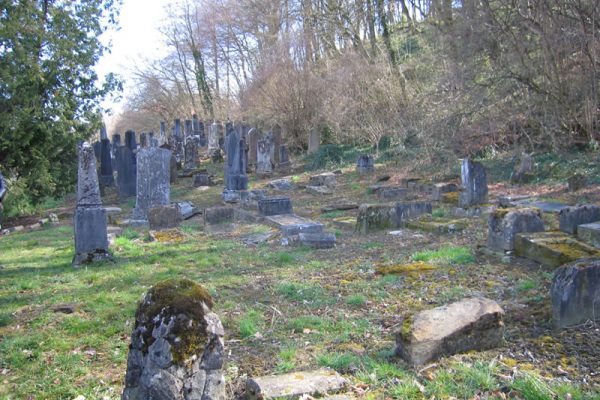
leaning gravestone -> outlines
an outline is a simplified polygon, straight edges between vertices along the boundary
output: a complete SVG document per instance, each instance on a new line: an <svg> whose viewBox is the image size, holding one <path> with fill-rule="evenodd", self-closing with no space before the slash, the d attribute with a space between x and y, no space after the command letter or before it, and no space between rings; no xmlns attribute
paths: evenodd
<svg viewBox="0 0 600 400"><path fill-rule="evenodd" d="M224 360L224 330L219 318L212 310L213 301L208 291L195 282L185 279L177 280L173 279L156 284L150 289L138 306L134 329L131 336L125 381L125 386L122 396L122 400L173 400L177 399L192 400L226 400L225 383L222 371Z"/></svg>
<svg viewBox="0 0 600 400"><path fill-rule="evenodd" d="M371 173L375 171L374 160L373 156L371 155L366 155L362 154L364 155L360 155L357 161L356 170L359 174Z"/></svg>
<svg viewBox="0 0 600 400"><path fill-rule="evenodd" d="M140 150L137 156L137 187L136 206L133 211L134 220L147 220L148 208L170 204L170 161L171 155L170 151L160 148L149 148Z"/></svg>
<svg viewBox="0 0 600 400"><path fill-rule="evenodd" d="M116 153L117 179L117 184L119 196L122 199L132 196L135 196L136 192L136 167L134 154L130 148L126 146L118 146Z"/></svg>
<svg viewBox="0 0 600 400"><path fill-rule="evenodd" d="M484 167L481 163L472 161L468 159L462 160L461 172L462 190L459 196L459 206L463 208L486 203L488 198L487 177L486 171Z"/></svg>
<svg viewBox="0 0 600 400"><path fill-rule="evenodd" d="M269 138L265 138L257 141L257 145L256 160L256 171L258 175L266 176L272 174L273 170L273 165L271 155L271 151L273 144Z"/></svg>
<svg viewBox="0 0 600 400"><path fill-rule="evenodd" d="M225 165L225 189L222 195L223 200L227 202L232 202L239 201L239 191L248 189L248 178L246 174L247 166L247 162L245 150L245 141L241 138L239 133L235 130L231 130L227 138L226 146L227 148L227 159Z"/></svg>
<svg viewBox="0 0 600 400"><path fill-rule="evenodd" d="M107 138L101 140L100 168L100 184L105 187L112 187L114 184L113 168L112 164L111 147L110 140Z"/></svg>
<svg viewBox="0 0 600 400"><path fill-rule="evenodd" d="M102 205L93 148L85 141L79 149L78 162L77 203L74 215L75 255L72 264L77 266L90 262L113 259L108 251L107 228L107 221L106 212Z"/></svg>

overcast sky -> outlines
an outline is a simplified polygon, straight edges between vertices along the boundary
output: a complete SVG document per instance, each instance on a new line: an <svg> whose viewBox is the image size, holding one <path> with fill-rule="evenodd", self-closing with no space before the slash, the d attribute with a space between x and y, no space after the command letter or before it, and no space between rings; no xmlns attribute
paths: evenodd
<svg viewBox="0 0 600 400"><path fill-rule="evenodd" d="M131 75L132 67L141 64L145 60L153 60L165 55L166 50L159 30L165 19L165 7L178 0L123 0L119 21L119 29L110 31L103 34L102 39L106 45L111 40L111 53L103 56L97 66L97 71L101 77L110 72L118 73L124 80L124 97L131 89ZM108 100L104 105L113 108L113 114L117 113L122 105Z"/></svg>

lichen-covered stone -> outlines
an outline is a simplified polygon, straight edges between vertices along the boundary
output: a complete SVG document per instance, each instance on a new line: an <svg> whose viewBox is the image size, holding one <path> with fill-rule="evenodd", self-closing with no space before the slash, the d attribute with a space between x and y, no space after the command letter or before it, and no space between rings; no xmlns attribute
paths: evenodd
<svg viewBox="0 0 600 400"><path fill-rule="evenodd" d="M539 210L535 209L498 209L490 214L488 222L488 247L495 250L502 251L509 251L514 250L516 234L524 232L540 232L544 231L544 224Z"/></svg>
<svg viewBox="0 0 600 400"><path fill-rule="evenodd" d="M481 163L472 161L468 159L464 159L461 166L461 178L462 190L459 196L459 206L463 208L486 203L488 198L487 177L486 171L484 167Z"/></svg>
<svg viewBox="0 0 600 400"><path fill-rule="evenodd" d="M123 395L123 400L172 400L179 399L218 400L225 399L224 380L221 370L224 359L223 327L217 315L212 311L213 303L211 296L201 285L186 279L159 282L150 289L138 306L135 325L131 337Z"/></svg>
<svg viewBox="0 0 600 400"><path fill-rule="evenodd" d="M515 243L515 255L530 259L549 267L556 267L579 259L600 256L600 251L562 232L552 231L548 232L522 233L516 234Z"/></svg>
<svg viewBox="0 0 600 400"><path fill-rule="evenodd" d="M332 172L325 172L327 173L323 173L316 175L314 175L309 178L309 185L312 186L334 186L337 182L336 176L337 175Z"/></svg>
<svg viewBox="0 0 600 400"><path fill-rule="evenodd" d="M593 246L600 249L600 221L595 223L584 224L578 226L577 233L578 238L584 242Z"/></svg>
<svg viewBox="0 0 600 400"><path fill-rule="evenodd" d="M387 204L363 204L359 206L356 227L356 231L362 234L366 234L372 231L397 228L396 206Z"/></svg>
<svg viewBox="0 0 600 400"><path fill-rule="evenodd" d="M293 214L293 209L291 199L288 197L271 197L258 200L258 209L261 215L268 216L286 214Z"/></svg>
<svg viewBox="0 0 600 400"><path fill-rule="evenodd" d="M285 236L290 236L297 235L301 233L321 233L323 230L323 224L292 214L283 214L270 216L264 218L266 223L281 230Z"/></svg>
<svg viewBox="0 0 600 400"><path fill-rule="evenodd" d="M234 219L234 208L230 207L212 207L204 209L204 224L216 224L226 222L232 222Z"/></svg>
<svg viewBox="0 0 600 400"><path fill-rule="evenodd" d="M174 228L178 226L183 219L182 215L179 208L176 204L172 204L168 205L148 208L148 217L149 225L150 229L154 230L158 230Z"/></svg>
<svg viewBox="0 0 600 400"><path fill-rule="evenodd" d="M375 170L374 159L372 155L368 155L364 154L360 155L358 159L357 158L356 171L360 174L373 173Z"/></svg>
<svg viewBox="0 0 600 400"><path fill-rule="evenodd" d="M284 375L278 375L250 378L246 384L246 395L248 400L291 399L304 398L303 395L313 396L314 395L322 395L333 392L340 391L348 385L348 381L333 370L325 369L320 370L294 372Z"/></svg>
<svg viewBox="0 0 600 400"><path fill-rule="evenodd" d="M405 319L400 329L396 334L396 353L411 365L421 365L443 356L473 350L484 350L496 347L501 343L504 330L504 325L502 320L503 310L495 301L484 298L468 298L451 304L418 313Z"/></svg>
<svg viewBox="0 0 600 400"><path fill-rule="evenodd" d="M551 288L551 295L553 310L553 321L556 328L561 328L582 323L588 320L600 320L600 312L598 312L600 300L600 257L577 260L572 263L561 266L555 272Z"/></svg>
<svg viewBox="0 0 600 400"><path fill-rule="evenodd" d="M433 185L431 195L433 201L442 201L442 195L447 193L451 193L458 192L458 186L454 183L438 183Z"/></svg>
<svg viewBox="0 0 600 400"><path fill-rule="evenodd" d="M579 225L600 221L600 206L594 205L584 205L580 206L563 208L559 213L559 227L561 231L572 234L576 234Z"/></svg>
<svg viewBox="0 0 600 400"><path fill-rule="evenodd" d="M408 221L412 219L417 218L423 215L432 213L432 207L431 203L427 202L401 202L396 204L396 226L398 227L405 226Z"/></svg>
<svg viewBox="0 0 600 400"><path fill-rule="evenodd" d="M145 148L138 152L137 157L137 176L136 205L133 211L134 218L140 220L147 220L148 208L170 204L170 164L171 154L168 150L160 148Z"/></svg>

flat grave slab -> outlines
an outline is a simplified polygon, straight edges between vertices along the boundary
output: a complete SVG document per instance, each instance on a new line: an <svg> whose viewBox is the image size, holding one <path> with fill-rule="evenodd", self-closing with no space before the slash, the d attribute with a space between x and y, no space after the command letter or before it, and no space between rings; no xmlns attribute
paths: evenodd
<svg viewBox="0 0 600 400"><path fill-rule="evenodd" d="M306 398L302 395L320 395L332 392L336 392L345 388L349 382L335 371L327 369L322 370L293 372L288 374L267 376L251 378L247 381L246 388L246 394L249 400L267 399L296 398Z"/></svg>
<svg viewBox="0 0 600 400"><path fill-rule="evenodd" d="M583 224L578 226L577 231L577 237L584 242L588 244L597 248L600 248L600 222L592 222L594 223Z"/></svg>
<svg viewBox="0 0 600 400"><path fill-rule="evenodd" d="M468 219L450 219L431 217L426 216L419 219L411 220L407 221L406 226L407 228L437 233L452 233L464 230L468 225Z"/></svg>
<svg viewBox="0 0 600 400"><path fill-rule="evenodd" d="M323 230L323 224L292 214L279 215L269 216L264 219L266 223L281 230L286 235L297 235L302 232L305 233L321 233Z"/></svg>
<svg viewBox="0 0 600 400"><path fill-rule="evenodd" d="M530 259L549 267L556 267L582 258L595 257L600 256L600 250L588 245L565 233L556 231L548 232L522 233L516 234L515 245L515 255Z"/></svg>

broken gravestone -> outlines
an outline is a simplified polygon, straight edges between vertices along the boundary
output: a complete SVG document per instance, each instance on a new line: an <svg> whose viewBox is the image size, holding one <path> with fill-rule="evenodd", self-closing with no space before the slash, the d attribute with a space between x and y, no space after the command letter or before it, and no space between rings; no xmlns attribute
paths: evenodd
<svg viewBox="0 0 600 400"><path fill-rule="evenodd" d="M441 201L444 194L449 193L458 192L459 189L457 184L451 183L438 183L433 185L432 190L431 196L433 201Z"/></svg>
<svg viewBox="0 0 600 400"><path fill-rule="evenodd" d="M504 334L503 310L495 301L484 298L467 298L454 303L421 312L415 315L405 318L400 329L396 335L396 353L411 365L422 365L440 357L473 350L485 350L494 348L500 345Z"/></svg>
<svg viewBox="0 0 600 400"><path fill-rule="evenodd" d="M556 231L547 231L549 232L517 233L515 240L515 255L533 260L549 267L556 267L579 259L600 256L600 250L586 244L565 233Z"/></svg>
<svg viewBox="0 0 600 400"><path fill-rule="evenodd" d="M257 377L248 379L246 386L246 395L248 400L262 400L288 398L306 398L303 396L320 396L339 391L343 389L348 385L348 381L333 370L327 369L312 371L305 371L293 372L288 374Z"/></svg>
<svg viewBox="0 0 600 400"><path fill-rule="evenodd" d="M559 213L559 229L564 232L572 234L577 234L577 227L580 225L600 221L600 206L592 205L584 205L580 206L563 208Z"/></svg>
<svg viewBox="0 0 600 400"><path fill-rule="evenodd" d="M309 186L335 186L337 182L336 174L332 172L323 173L311 176L309 179Z"/></svg>
<svg viewBox="0 0 600 400"><path fill-rule="evenodd" d="M150 289L138 306L127 363L123 400L169 400L173 399L222 400L226 399L224 377L221 370L224 362L224 331L219 318L212 310L213 301L208 291L195 282L185 279L173 279L156 284Z"/></svg>
<svg viewBox="0 0 600 400"><path fill-rule="evenodd" d="M505 209L499 208L490 214L488 225L488 247L495 250L502 251L512 251L515 247L515 238L517 233L528 232L540 232L544 231L544 224L539 210L535 209Z"/></svg>
<svg viewBox="0 0 600 400"><path fill-rule="evenodd" d="M200 173L195 175L194 174L193 183L193 187L212 186L216 185L213 181L211 176L207 173Z"/></svg>
<svg viewBox="0 0 600 400"><path fill-rule="evenodd" d="M488 198L487 176L485 168L481 163L472 161L467 158L462 161L461 170L461 178L462 190L459 196L459 206L463 208L486 203Z"/></svg>
<svg viewBox="0 0 600 400"><path fill-rule="evenodd" d="M77 203L74 215L74 229L75 255L72 262L74 266L77 266L95 261L112 260L112 257L108 251L107 226L106 212L102 205L96 167L96 161L93 148L85 141L79 148L78 161Z"/></svg>
<svg viewBox="0 0 600 400"><path fill-rule="evenodd" d="M532 156L526 152L522 152L519 163L517 167L511 175L510 179L511 183L518 184L523 184L531 182L535 178L534 173L534 164Z"/></svg>
<svg viewBox="0 0 600 400"><path fill-rule="evenodd" d="M600 297L600 258L588 258L578 260L560 267L555 271L551 289L551 295L553 310L553 321L556 328L561 328L583 323L589 320L600 320L600 314L598 311L598 304Z"/></svg>

